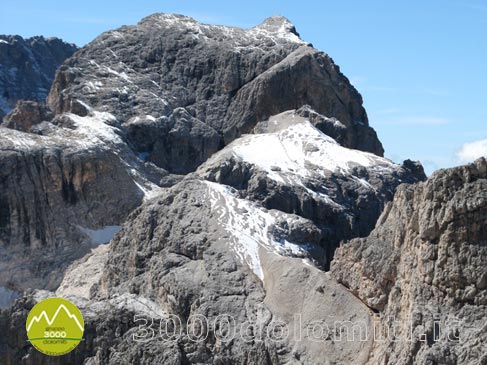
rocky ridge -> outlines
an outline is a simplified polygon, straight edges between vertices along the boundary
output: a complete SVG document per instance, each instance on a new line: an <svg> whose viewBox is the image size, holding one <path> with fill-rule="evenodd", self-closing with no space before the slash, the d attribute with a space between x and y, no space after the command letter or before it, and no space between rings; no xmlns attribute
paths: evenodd
<svg viewBox="0 0 487 365"><path fill-rule="evenodd" d="M368 121L361 97L329 57L300 39L293 25L284 17L271 17L256 27L246 30L236 28L205 25L182 15L156 14L144 19L138 24L102 34L61 67L57 73L47 102L56 113L71 112L81 115L85 113L78 100L99 111L112 113L122 124L135 150L147 154L148 160L171 172L182 173L193 171L213 153L243 133L249 132L258 122L284 111L309 105L321 115L338 118L346 127L344 140L348 147L360 149L382 155L383 149Z"/></svg>
<svg viewBox="0 0 487 365"><path fill-rule="evenodd" d="M398 185L405 183L413 183L424 179L424 173L421 165L407 160L401 167L389 160L370 153L346 148L325 133L330 133L330 124L340 130L345 128L337 119L330 120L322 117L313 119L317 114L307 106L298 110L284 112L256 125L252 134L243 136L215 154L196 170L197 175L207 180L230 186L239 190L240 195L252 201L257 201L267 208L298 215L311 220L320 228L320 245L326 249L319 260L323 267L327 268L340 241L352 237L362 237L368 235L383 209L386 202L391 200Z"/></svg>
<svg viewBox="0 0 487 365"><path fill-rule="evenodd" d="M332 325L336 321L360 320L365 327L369 325L368 309L334 282L329 275L316 268L309 246L317 246L318 229L309 220L277 211L270 211L238 197L237 192L223 185L187 178L135 211L107 249L99 249L90 256L75 264L66 275L56 295L70 298L80 306L85 314L88 334L87 342L73 353L58 360L72 362L78 359L87 364L102 364L131 363L136 361L171 364L192 363L212 363L219 364L240 362L256 364L294 363L319 363L324 357L338 363L350 363L359 358L366 358L370 343L346 342L337 350L332 341L296 337L313 321L324 318ZM144 341L134 341L133 336L141 336L134 315L154 319L156 329L169 315L175 315L182 321L183 335L176 341L165 340L157 334ZM55 294L39 292L34 296L18 301L8 317L13 331L18 331L12 319L22 317L37 299ZM213 325L221 314L233 318L235 335L227 342L218 336L219 327ZM188 320L201 315L208 319L208 336L196 341L189 335L201 328ZM277 340L270 335L272 328L283 323L292 328L292 336ZM26 348L29 354L23 363L33 364L40 360L39 356ZM11 348L18 348L17 338L23 338L21 334L9 338ZM295 314L299 314L303 319L295 326ZM16 355L10 351L8 359L14 363ZM288 297L289 290L301 295ZM337 312L329 312L329 308L342 308Z"/></svg>
<svg viewBox="0 0 487 365"><path fill-rule="evenodd" d="M67 58L71 57L78 48L73 44L67 43L57 38L34 37L25 39L19 36L7 35L0 35L0 120L13 109L18 101L23 100L28 100L45 101L52 83L56 70Z"/></svg>

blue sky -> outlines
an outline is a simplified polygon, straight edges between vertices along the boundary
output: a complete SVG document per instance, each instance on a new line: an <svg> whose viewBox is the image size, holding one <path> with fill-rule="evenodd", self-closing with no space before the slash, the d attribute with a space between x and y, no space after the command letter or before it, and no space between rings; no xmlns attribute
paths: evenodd
<svg viewBox="0 0 487 365"><path fill-rule="evenodd" d="M341 1L277 0L256 1L184 0L144 0L132 1L92 0L76 1L2 0L0 4L0 34L8 34L57 36L80 45L86 44L101 32L127 24L134 24L143 17L155 12L168 12L189 15L203 22L249 27L274 14L284 15L292 21L303 38L331 56L362 94L371 124L377 131L386 151L386 156L398 162L408 158L420 160L428 172L471 160L477 155L487 155L487 2L480 0Z"/></svg>

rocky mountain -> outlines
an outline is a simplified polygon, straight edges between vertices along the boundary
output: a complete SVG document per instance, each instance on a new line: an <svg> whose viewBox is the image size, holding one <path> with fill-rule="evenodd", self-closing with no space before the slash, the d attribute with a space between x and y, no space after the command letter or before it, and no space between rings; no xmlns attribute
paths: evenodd
<svg viewBox="0 0 487 365"><path fill-rule="evenodd" d="M293 25L284 17L272 17L252 29L205 25L180 15L154 14L133 25L106 32L71 57L57 71L46 103L19 102L0 131L0 286L6 298L0 320L0 356L8 364L237 364L345 364L386 363L411 363L412 359L427 359L428 350L375 343L370 336L362 340L349 339L357 330L366 332L388 322L375 319L374 312L409 314L406 302L416 297L430 300L418 279L388 301L398 272L409 275L407 263L421 251L404 249L420 223L442 230L434 219L460 217L462 204L481 202L486 163L440 173L426 182L421 164L407 160L401 166L383 157L383 148L367 119L360 95L329 57L301 39ZM69 298L81 308L86 322L85 340L70 354L49 360L25 342L25 317L37 300L54 295ZM468 284L481 273L482 258L471 265L467 258ZM468 223L479 225L484 217L481 204L470 212ZM433 341L443 352L450 351L458 359L467 346L449 346ZM460 220L444 237L446 249L451 245L456 227L465 232ZM472 301L470 312L481 319L483 301ZM481 228L476 236L465 233L475 247L485 234ZM438 274L450 284L448 267L437 265ZM451 301L439 301L446 312L458 314ZM457 190L461 191L456 209L448 205ZM430 186L430 193L403 194ZM182 331L173 338L160 328ZM393 224L399 234L387 237ZM464 277L457 279L458 285L465 285ZM452 298L463 297L454 290ZM370 246L371 254L362 254Z"/></svg>
<svg viewBox="0 0 487 365"><path fill-rule="evenodd" d="M337 279L372 309L380 313L380 332L393 334L374 343L369 357L369 364L487 364L487 332L485 321L487 314L487 161L483 157L472 164L452 169L438 171L425 183L400 186L393 201L387 205L375 228L367 238L355 239L339 248L332 266L332 272Z"/></svg>
<svg viewBox="0 0 487 365"><path fill-rule="evenodd" d="M0 35L0 120L14 108L18 100L32 100L45 101L52 83L57 68L78 49L74 44L67 43L57 38L34 37L26 39L19 36L7 35Z"/></svg>
<svg viewBox="0 0 487 365"><path fill-rule="evenodd" d="M343 142L348 146L382 155L383 149L373 129L369 127L361 97L329 57L300 39L293 25L283 17L274 17L249 30L203 25L188 17L163 14L156 14L144 19L136 26L126 27L102 34L59 69L47 102L57 114L65 112L87 115L80 102L89 105L99 111L112 113L123 126L129 140L138 152L146 154L148 160L173 173L185 173L193 171L213 153L243 133L249 132L258 122L284 111L309 105L321 115L338 118L345 128Z"/></svg>
<svg viewBox="0 0 487 365"><path fill-rule="evenodd" d="M327 269L340 240L349 238L366 236L374 225L386 202L392 199L395 189L399 184L417 182L425 178L421 165L408 160L401 166L371 153L350 149L343 146L330 136L330 125L344 129L338 120L325 118L306 106L296 111L288 111L272 117L268 120L257 124L252 134L241 137L215 154L197 170L197 174L207 180L230 186L239 190L240 194L247 199L259 202L263 207L301 216L314 222L320 228L320 246L325 247L318 260Z"/></svg>
<svg viewBox="0 0 487 365"><path fill-rule="evenodd" d="M416 181L425 178L421 167L409 162L402 167L381 158L382 148L373 129L369 127L361 97L329 57L300 39L293 25L285 18L275 16L248 30L200 24L190 18L176 15L156 14L142 20L139 24L104 33L65 62L57 71L46 105L33 102L22 102L7 116L0 142L2 169L0 249L5 260L0 261L0 286L20 291L29 287L55 289L61 280L63 271L72 261L85 255L96 242L92 237L103 235L107 243L132 210L163 188L172 185L197 169L200 177L215 182L215 173L220 163L235 170L244 168L240 181L220 181L255 195L268 196L265 206L300 215L315 222L321 231L321 244L326 252L318 260L327 267L339 240L366 234L371 230L386 201L391 199L396 186L403 181ZM237 161L237 166L232 166L230 145L204 166L206 160L245 132L255 132L267 136L265 121L292 108L298 108L300 126L292 126L284 114L277 140L302 125L303 132L316 140L315 146L301 144L300 173L309 170L300 180L295 177L281 181L253 161ZM346 157L338 165L330 164L317 169L320 157L349 150L356 147L349 162ZM245 181L252 176L260 185L249 190ZM224 174L219 179L228 179L228 167ZM286 207L278 201L289 200ZM259 143L267 144L265 136ZM290 146L296 142L288 138Z"/></svg>

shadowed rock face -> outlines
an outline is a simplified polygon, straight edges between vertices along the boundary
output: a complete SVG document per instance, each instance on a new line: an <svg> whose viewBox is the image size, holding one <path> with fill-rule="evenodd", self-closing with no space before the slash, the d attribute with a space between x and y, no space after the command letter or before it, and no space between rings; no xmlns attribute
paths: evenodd
<svg viewBox="0 0 487 365"><path fill-rule="evenodd" d="M151 190L158 187L152 181L159 183L164 180L165 172L140 160L127 145L118 129L110 124L117 123L112 115L92 111L89 116L81 117L71 114L57 116L50 122L44 122L31 127L31 133L1 127L0 142L0 183L2 188L0 192L0 285L17 290L24 290L28 288L41 288L54 289L59 285L64 270L72 261L85 255L93 245L100 243L97 236L110 227L121 225L130 212L142 203Z"/></svg>
<svg viewBox="0 0 487 365"><path fill-rule="evenodd" d="M470 364L484 363L487 359L484 345L487 340L485 325L487 309L487 162L483 158L470 165L439 171L433 174L427 182L399 188L393 202L388 204L373 232L367 238L353 240L338 249L332 267L333 275L368 305L381 313L381 333L394 326L393 319L400 325L396 330L399 341L388 340L374 344L369 364L401 363Z"/></svg>
<svg viewBox="0 0 487 365"><path fill-rule="evenodd" d="M47 96L57 69L67 58L71 57L78 48L74 44L70 44L56 38L35 37L24 39L20 36L4 35L0 35L0 122L7 113L14 108L17 101L22 100L33 100L44 101Z"/></svg>
<svg viewBox="0 0 487 365"><path fill-rule="evenodd" d="M83 228L101 229L106 226L118 225L125 220L127 214L142 202L143 194L135 184L117 156L112 151L97 149L80 151L58 140L59 144L45 149L34 147L28 150L17 145L0 145L0 161L1 165L0 178L2 189L0 193L0 277L0 285L8 286L20 290L34 287L53 289L59 285L63 271L72 261L85 255L91 249L91 243L84 233ZM10 136L10 131L5 132Z"/></svg>

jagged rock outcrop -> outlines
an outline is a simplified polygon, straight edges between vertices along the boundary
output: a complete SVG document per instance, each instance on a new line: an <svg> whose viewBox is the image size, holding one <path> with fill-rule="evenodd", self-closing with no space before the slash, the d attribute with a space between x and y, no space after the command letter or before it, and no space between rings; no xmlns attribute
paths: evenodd
<svg viewBox="0 0 487 365"><path fill-rule="evenodd" d="M375 343L369 360L369 364L484 364L487 360L485 345L487 338L485 323L487 315L487 162L483 157L470 165L438 171L431 176L427 182L399 187L393 202L388 204L375 229L368 238L352 240L338 249L332 267L333 275L368 305L380 313L379 327L382 335L388 331L392 334Z"/></svg>
<svg viewBox="0 0 487 365"><path fill-rule="evenodd" d="M169 117L164 116L158 119L149 116L135 117L122 125L127 131L127 139L139 149L145 160L149 160L158 166L162 166L171 171L178 174L184 174L191 171L206 160L208 156L217 151L221 146L221 140L219 135L215 130L194 117L183 108L176 108Z"/></svg>
<svg viewBox="0 0 487 365"><path fill-rule="evenodd" d="M56 70L67 58L71 57L78 48L73 44L69 44L57 38L34 37L25 39L19 36L7 35L0 35L0 123L5 115L9 113L15 106L16 102L20 100L29 100L44 101L48 95Z"/></svg>
<svg viewBox="0 0 487 365"><path fill-rule="evenodd" d="M88 364L108 364L152 361L170 364L193 363L238 363L277 364L281 363L400 364L483 364L485 360L487 289L486 282L487 160L481 159L473 164L437 172L427 182L400 186L393 202L389 203L370 236L347 243L339 248L332 265L332 276L316 268L311 248L316 246L319 228L300 217L265 208L240 196L236 190L221 184L188 178L134 212L131 218L110 244L73 265L56 294L76 301L87 316L87 341L70 355L53 360L54 364L72 361ZM305 337L298 342L286 340L275 341L265 335L258 341L258 332L253 330L250 341L221 342L214 332L198 343L185 334L176 341L145 342L132 340L134 335L141 335L136 318L156 318L152 328L158 329L169 313L175 314L183 320L199 314L212 319L223 313L235 316L237 325L250 324L256 328L269 328L274 323L290 323L290 315L298 313L305 319L302 323L361 323L375 341L339 340L336 336L344 331L344 327L336 329L316 343ZM0 343L7 364L14 364L22 355L24 365L42 361L34 350L25 345L22 329L29 309L42 297L53 293L38 293L17 301L14 307L0 313L0 331L8 334ZM194 323L184 327L183 332L200 328ZM333 277L350 288L350 293L335 282ZM370 308L370 312L357 298Z"/></svg>
<svg viewBox="0 0 487 365"><path fill-rule="evenodd" d="M75 115L63 115L54 119L52 123L42 123L35 128L35 133L29 133L3 128L0 137L0 183L2 187L0 194L0 285L12 289L43 288L54 289L59 285L63 271L73 260L86 254L92 245L109 241L116 226L120 226L130 212L140 205L151 187L150 179L162 179L165 173L145 164L135 156L118 133L118 128L106 124L116 122L110 114L93 112L90 116L82 118Z"/></svg>
<svg viewBox="0 0 487 365"><path fill-rule="evenodd" d="M2 126L8 128L26 132L30 132L33 126L37 125L44 121L49 121L53 119L54 115L50 109L46 106L44 102L32 101L24 101L22 100L17 102L16 108L7 115L4 120Z"/></svg>

